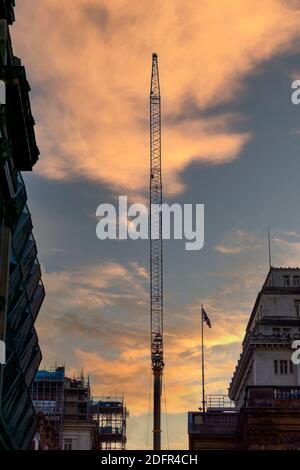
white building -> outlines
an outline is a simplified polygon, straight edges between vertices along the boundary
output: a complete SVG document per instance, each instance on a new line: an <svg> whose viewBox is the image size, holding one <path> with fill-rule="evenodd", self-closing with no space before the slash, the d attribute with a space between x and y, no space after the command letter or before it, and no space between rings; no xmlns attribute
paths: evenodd
<svg viewBox="0 0 300 470"><path fill-rule="evenodd" d="M97 424L91 420L90 422L86 421L74 420L65 420L63 427L63 450L90 450L97 449Z"/></svg>
<svg viewBox="0 0 300 470"><path fill-rule="evenodd" d="M239 408L244 404L246 386L261 386L287 387L300 386L300 367L292 363L291 359L293 351L292 342L300 337L300 268L275 268L271 267L260 293L257 297L246 331L242 352L229 387L229 396Z"/></svg>

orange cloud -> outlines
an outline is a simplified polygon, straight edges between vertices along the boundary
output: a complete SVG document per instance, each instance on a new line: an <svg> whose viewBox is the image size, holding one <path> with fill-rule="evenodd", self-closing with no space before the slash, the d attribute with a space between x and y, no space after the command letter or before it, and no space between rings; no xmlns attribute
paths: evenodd
<svg viewBox="0 0 300 470"><path fill-rule="evenodd" d="M129 427L129 448L146 448L147 415L151 377L150 360L149 331L148 275L146 270L136 262L124 265L113 263L104 264L100 267L81 266L72 272L45 273L44 278L48 287L46 300L38 320L38 332L47 365L63 358L71 375L83 368L85 373L90 375L94 396L105 395L109 393L123 393L130 412ZM166 292L165 313L165 356L166 364L164 376L169 422L176 424L176 431L171 439L173 448L187 448L186 427L187 411L196 409L200 406L201 384L200 327L199 305L203 302L212 322L212 329L205 328L206 390L208 394L225 394L240 351L245 327L258 289L263 280L257 260L253 258L253 264L248 269L246 277L244 269L235 268L231 272L219 273L217 290L210 296L194 300L192 304L184 306L184 314L181 306L169 308L168 292ZM242 237L248 240L255 236L249 234ZM166 429L164 423L164 441L166 438ZM140 429L138 434L136 426Z"/></svg>
<svg viewBox="0 0 300 470"><path fill-rule="evenodd" d="M90 374L94 396L115 392L124 393L131 417L129 426L139 425L146 434L150 382L151 378L149 337L148 272L136 262L131 262L126 265L107 263L100 266L82 266L72 272L44 273L47 286L47 296L43 310L38 320L38 331L47 365L63 357L72 374L81 369ZM225 394L240 351L246 324L256 297L264 279L267 269L262 263L263 242L259 236L242 230L234 230L224 239L229 247L237 241L242 248L252 246L246 274L244 257L248 255L248 250L241 249L234 257L231 269L224 272L210 273L218 282L218 289L214 289L212 293L185 306L183 315L181 306L171 308L167 291L165 306L165 353L166 365L164 373L168 410L171 421L175 420L182 433L172 437L173 447L186 447L186 411L199 408L201 383L200 326L200 303L204 304L212 322L212 329L205 329L206 389L207 394ZM280 233L280 237L273 239L278 259L299 259L299 237L293 231ZM129 448L145 448L147 435L138 436L135 429L131 428Z"/></svg>
<svg viewBox="0 0 300 470"><path fill-rule="evenodd" d="M228 116L220 113L208 119L201 114L208 107L236 99L243 86L243 79L261 63L276 54L292 49L295 39L299 37L300 12L296 4L279 0L205 0L201 2L174 0L157 1L99 0L24 0L17 5L17 22L14 28L14 41L16 53L22 56L29 70L29 77L35 88L33 107L37 122L38 141L43 155L37 171L48 178L69 178L76 176L104 182L115 188L138 192L147 187L149 150L148 145L148 97L151 51L159 52L163 103L163 149L165 189L169 194L183 189L179 174L192 161L202 161L217 164L229 162L236 158L249 138L249 133L240 133L227 126ZM187 102L192 103L197 110L193 115Z"/></svg>

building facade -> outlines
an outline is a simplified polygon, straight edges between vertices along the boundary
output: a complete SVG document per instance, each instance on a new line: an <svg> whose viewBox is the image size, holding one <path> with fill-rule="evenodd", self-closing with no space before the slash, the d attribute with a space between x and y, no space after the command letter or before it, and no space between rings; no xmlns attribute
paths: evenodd
<svg viewBox="0 0 300 470"><path fill-rule="evenodd" d="M92 411L92 401L89 381L83 377L70 379L66 376L64 367L57 367L50 370L42 370L38 371L32 385L31 394L35 409L40 419L35 438L39 443L36 447L40 450L45 450L44 442L48 441L45 433L49 433L50 426L57 438L52 440L51 446L47 443L46 450L90 450L97 449L98 443L98 432L97 423L93 420Z"/></svg>
<svg viewBox="0 0 300 470"><path fill-rule="evenodd" d="M126 450L126 422L128 414L123 395L117 396L109 396L93 399L90 386L89 379L85 379L82 374L79 378L70 378L66 376L64 367L55 367L50 370L39 370L36 375L31 388L32 399L39 421L32 448L40 450Z"/></svg>
<svg viewBox="0 0 300 470"><path fill-rule="evenodd" d="M35 141L34 122L31 111L29 95L30 88L26 78L25 69L13 52L9 28L14 20L14 0L0 0L0 151L1 155L0 162L0 353L0 449L26 449L30 446L36 427L37 419L30 396L30 387L41 360L41 353L34 324L45 295L41 277L41 272L37 257L37 248L32 232L32 221L28 207L26 191L21 171L31 171L38 158L39 152Z"/></svg>
<svg viewBox="0 0 300 470"><path fill-rule="evenodd" d="M98 447L98 430L97 423L93 420L92 411L92 400L89 380L85 380L83 376L79 378L66 378L64 388L64 405L63 438L63 450L96 450Z"/></svg>
<svg viewBox="0 0 300 470"><path fill-rule="evenodd" d="M53 450L58 450L62 448L63 439L62 435L64 414L64 395L65 371L65 367L57 367L50 370L40 370L37 372L31 387L31 396L34 407L38 417L38 424L35 439L38 443L34 446L42 450L46 448ZM49 443L47 439L47 435L50 431L56 437Z"/></svg>
<svg viewBox="0 0 300 470"><path fill-rule="evenodd" d="M109 396L93 399L92 411L94 420L97 422L99 435L99 450L125 450L126 448L127 436L126 431L128 412L124 400L124 395L118 396Z"/></svg>
<svg viewBox="0 0 300 470"><path fill-rule="evenodd" d="M278 268L271 268L262 289L258 295L246 329L242 352L229 387L229 396L235 403L237 407L241 407L244 401L247 386L300 386L300 368L292 363L292 355L293 351L292 344L294 340L300 339L300 269Z"/></svg>
<svg viewBox="0 0 300 470"><path fill-rule="evenodd" d="M275 268L271 267L263 286L257 297L246 331L241 354L229 386L230 407L208 407L207 413L189 412L189 444L191 449L233 449L280 450L295 449L300 450L300 366L292 362L293 342L300 339L300 268Z"/></svg>

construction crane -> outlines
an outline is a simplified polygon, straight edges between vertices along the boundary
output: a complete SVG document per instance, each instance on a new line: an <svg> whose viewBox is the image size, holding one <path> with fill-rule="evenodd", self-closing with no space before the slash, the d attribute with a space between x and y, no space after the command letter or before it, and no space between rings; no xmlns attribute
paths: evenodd
<svg viewBox="0 0 300 470"><path fill-rule="evenodd" d="M151 359L153 375L153 450L161 450L161 408L162 380L164 364L163 357L163 269L162 246L162 215L161 211L162 197L161 156L161 104L157 53L153 53L152 58L151 91L150 89L150 293L151 315Z"/></svg>

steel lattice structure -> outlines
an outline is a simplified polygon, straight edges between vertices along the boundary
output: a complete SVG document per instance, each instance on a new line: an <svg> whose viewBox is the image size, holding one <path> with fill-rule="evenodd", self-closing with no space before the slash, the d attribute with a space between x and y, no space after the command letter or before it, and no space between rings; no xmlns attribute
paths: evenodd
<svg viewBox="0 0 300 470"><path fill-rule="evenodd" d="M150 293L151 315L151 357L154 382L154 410L153 415L154 419L153 434L153 448L158 451L161 447L161 405L162 375L164 366L163 357L163 268L162 245L162 216L161 212L162 196L161 157L161 103L157 54L152 54L152 67L150 101L150 235Z"/></svg>

